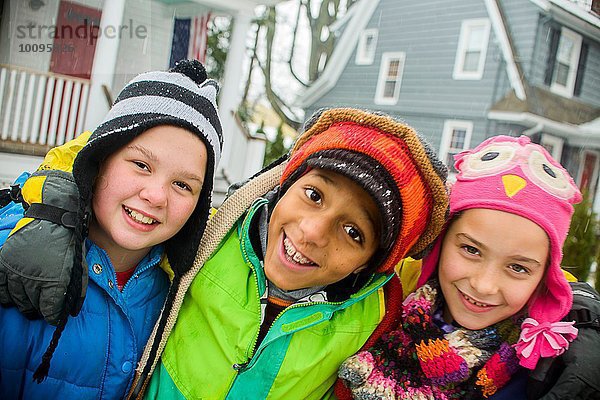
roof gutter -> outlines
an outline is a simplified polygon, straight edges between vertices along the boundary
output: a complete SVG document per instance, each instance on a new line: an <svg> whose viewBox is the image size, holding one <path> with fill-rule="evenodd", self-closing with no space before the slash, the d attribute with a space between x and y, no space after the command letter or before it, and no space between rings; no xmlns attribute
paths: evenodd
<svg viewBox="0 0 600 400"><path fill-rule="evenodd" d="M538 122L534 127L527 129L522 132L522 135L531 136L542 131L544 126L541 122Z"/></svg>
<svg viewBox="0 0 600 400"><path fill-rule="evenodd" d="M507 112L501 111L490 111L487 115L488 119L493 120L510 123L515 123L529 127L523 134L530 135L534 133L541 132L554 134L563 138L567 139L570 144L575 145L588 147L600 148L600 129L593 128L577 125L562 123L530 113Z"/></svg>

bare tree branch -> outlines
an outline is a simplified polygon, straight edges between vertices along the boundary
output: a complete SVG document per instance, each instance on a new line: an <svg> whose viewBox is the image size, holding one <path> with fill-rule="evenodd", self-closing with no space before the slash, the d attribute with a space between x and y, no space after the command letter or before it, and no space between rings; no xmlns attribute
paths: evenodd
<svg viewBox="0 0 600 400"><path fill-rule="evenodd" d="M258 64L263 72L265 79L265 91L267 98L274 110L283 121L296 129L302 124L298 119L285 104L277 94L273 91L271 79L272 51L275 34L276 11L274 6L268 8L267 13L267 17L265 23L267 29L265 39L266 37L266 64L264 65L258 59ZM283 109L284 106L293 116L289 116Z"/></svg>
<svg viewBox="0 0 600 400"><path fill-rule="evenodd" d="M283 121L288 125L297 130L301 125L299 119L292 110L290 110L286 103L274 92L269 78L266 77L270 75L265 65L259 60L257 60L257 64L262 71L265 76L265 94L271 106L276 113L280 118ZM291 114L292 116L287 115Z"/></svg>
<svg viewBox="0 0 600 400"><path fill-rule="evenodd" d="M254 64L258 57L257 54L257 47L260 34L262 26L261 21L256 21L256 31L253 49L252 50L252 54L249 67L248 74L241 102L241 104L245 104L248 96L250 86L251 86L252 77L252 73Z"/></svg>
<svg viewBox="0 0 600 400"><path fill-rule="evenodd" d="M294 69L293 60L295 45L299 24L300 15L302 6L302 1L298 1L298 8L293 32L293 36L291 45L291 49L288 60L288 64L290 72L295 79L301 84L305 87L308 87L308 83L303 80L295 73Z"/></svg>
<svg viewBox="0 0 600 400"><path fill-rule="evenodd" d="M342 3L343 0L298 0L298 11L293 29L292 46L287 61L289 70L293 78L306 87L319 77L333 52L336 38L330 27L338 18L341 3L345 5L346 11L355 4L358 0L346 0ZM256 56L256 62L265 77L265 94L273 109L283 121L296 128L300 126L298 119L294 112L275 91L272 84L272 73L273 49L276 26L276 7L267 7L261 32L265 32L265 51L266 55L263 62L260 57ZM295 45L299 27L302 9L304 9L310 31L308 63L308 82L301 79L294 68L293 62L295 51ZM314 1L318 1L318 10L314 9L317 5Z"/></svg>
<svg viewBox="0 0 600 400"><path fill-rule="evenodd" d="M307 8L307 14L311 31L311 47L310 52L308 77L310 82L314 82L318 78L334 48L335 37L332 33L329 28L332 23L336 21L338 15L340 0L322 0L319 9L319 14L315 17L312 16L309 8ZM307 7L310 7L310 1L307 0ZM332 9L330 14L330 7Z"/></svg>

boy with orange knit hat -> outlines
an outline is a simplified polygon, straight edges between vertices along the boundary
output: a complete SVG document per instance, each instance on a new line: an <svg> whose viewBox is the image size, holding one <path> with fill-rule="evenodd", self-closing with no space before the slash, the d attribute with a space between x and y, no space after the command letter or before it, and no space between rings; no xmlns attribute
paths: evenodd
<svg viewBox="0 0 600 400"><path fill-rule="evenodd" d="M173 325L158 326L139 367L138 383L131 397L140 397L145 390L146 398L246 398L250 392L253 398L321 398L331 392L339 364L397 318L398 282L392 279L395 265L406 256L416 256L429 247L443 225L447 208L444 167L412 128L387 116L354 109L330 109L316 114L307 124L287 160L256 176L230 196L209 222L193 269L177 295L181 301L168 311Z"/></svg>

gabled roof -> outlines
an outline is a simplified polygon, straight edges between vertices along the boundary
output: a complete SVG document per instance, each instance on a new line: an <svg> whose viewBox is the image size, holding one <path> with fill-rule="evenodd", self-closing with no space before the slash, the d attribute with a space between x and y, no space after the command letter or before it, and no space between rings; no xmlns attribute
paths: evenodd
<svg viewBox="0 0 600 400"><path fill-rule="evenodd" d="M344 21L345 29L337 42L324 70L318 79L305 91L301 94L297 100L299 107L304 108L316 101L334 87L347 64L350 57L356 46L359 37L361 33L366 27L379 3L379 0L361 0L352 7L357 9L350 16L348 20Z"/></svg>
<svg viewBox="0 0 600 400"><path fill-rule="evenodd" d="M513 91L492 106L487 116L491 120L500 121L510 123L515 123L559 136L568 137L570 144L578 144L588 147L600 147L600 107L593 107L575 100L563 97L538 87L527 87L527 100L519 100Z"/></svg>
<svg viewBox="0 0 600 400"><path fill-rule="evenodd" d="M298 96L297 105L302 108L310 106L334 87L346 66L357 44L360 34L366 28L380 0L362 0L355 5L356 11L351 17L350 21L344 21L347 26L343 32L322 74L309 88ZM522 80L523 73L519 71L510 37L507 31L504 18L496 0L485 0L486 9L491 22L506 65L506 70L511 87L521 101L526 101L526 83ZM570 26L575 26L592 37L600 39L600 18L594 12L587 12L580 7L567 0L529 0L545 12L551 14L558 20Z"/></svg>
<svg viewBox="0 0 600 400"><path fill-rule="evenodd" d="M550 14L557 20L565 25L581 31L600 41L600 16L592 11L587 11L573 2L566 0L529 0L539 7L545 12Z"/></svg>
<svg viewBox="0 0 600 400"><path fill-rule="evenodd" d="M513 89L517 97L521 100L526 100L525 84L522 79L524 75L515 61L515 50L510 35L509 35L501 9L498 5L497 0L485 0L486 9L489 16L494 33L498 41L506 66L506 70L511 88Z"/></svg>

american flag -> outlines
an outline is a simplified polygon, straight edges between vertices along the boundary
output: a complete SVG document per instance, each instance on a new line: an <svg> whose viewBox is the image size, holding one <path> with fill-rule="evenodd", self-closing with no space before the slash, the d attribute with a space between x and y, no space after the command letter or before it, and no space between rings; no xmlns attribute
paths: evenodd
<svg viewBox="0 0 600 400"><path fill-rule="evenodd" d="M208 23L211 17L211 12L199 16L191 18L175 18L174 25L172 45L169 66L173 67L176 62L182 59L195 59L204 63L206 56L208 32Z"/></svg>

